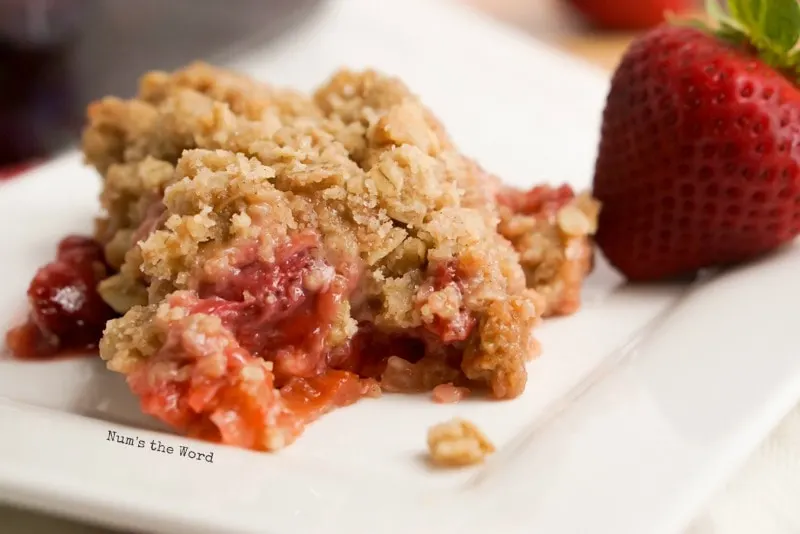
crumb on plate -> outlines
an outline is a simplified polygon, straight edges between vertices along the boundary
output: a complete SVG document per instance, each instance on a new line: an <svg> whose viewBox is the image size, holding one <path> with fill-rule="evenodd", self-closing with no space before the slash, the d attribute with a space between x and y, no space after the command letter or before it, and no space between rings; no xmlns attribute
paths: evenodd
<svg viewBox="0 0 800 534"><path fill-rule="evenodd" d="M458 467L472 465L483 462L487 456L495 452L495 447L483 433L472 423L464 419L454 418L449 421L435 425L429 429L427 441L431 461L438 466L449 467Z"/></svg>

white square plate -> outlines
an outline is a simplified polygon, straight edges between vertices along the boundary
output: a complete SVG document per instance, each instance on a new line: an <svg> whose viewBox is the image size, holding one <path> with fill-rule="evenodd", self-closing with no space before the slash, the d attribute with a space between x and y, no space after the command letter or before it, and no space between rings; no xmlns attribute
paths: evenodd
<svg viewBox="0 0 800 534"><path fill-rule="evenodd" d="M271 534L338 532L353 534L447 533L650 534L675 532L800 396L800 359L791 327L800 297L800 248L794 247L752 266L692 285L627 286L602 261L586 285L584 309L573 317L550 321L540 329L545 355L530 366L530 382L523 397L506 403L475 399L455 405L435 405L424 396L386 396L334 412L313 425L297 443L279 454L262 454L195 441L169 434L140 412L120 377L108 372L96 357L29 364L0 358L0 499L117 526L172 532L255 532ZM468 12L439 2L342 0L331 1L314 21L266 52L239 59L235 66L274 82L309 89L341 65L376 67L404 78L442 118L464 150L513 184L566 180L581 188L589 186L606 82L603 76ZM73 153L0 187L0 227L3 237L0 319L4 327L23 316L25 288L35 268L52 257L58 238L69 232L87 232L97 208L98 179ZM481 426L500 449L483 467L453 472L430 471L422 461L427 427L457 414ZM109 429L136 438L213 453L213 464L106 441Z"/></svg>

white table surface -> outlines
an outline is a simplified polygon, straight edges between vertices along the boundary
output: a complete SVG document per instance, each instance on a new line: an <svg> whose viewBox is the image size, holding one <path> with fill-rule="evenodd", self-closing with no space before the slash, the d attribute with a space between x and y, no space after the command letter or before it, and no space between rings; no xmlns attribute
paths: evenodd
<svg viewBox="0 0 800 534"><path fill-rule="evenodd" d="M788 416L783 424L749 461L739 474L710 504L699 517L686 534L800 534L800 444L800 410ZM104 528L90 526L22 510L0 506L0 534L98 534L115 532Z"/></svg>

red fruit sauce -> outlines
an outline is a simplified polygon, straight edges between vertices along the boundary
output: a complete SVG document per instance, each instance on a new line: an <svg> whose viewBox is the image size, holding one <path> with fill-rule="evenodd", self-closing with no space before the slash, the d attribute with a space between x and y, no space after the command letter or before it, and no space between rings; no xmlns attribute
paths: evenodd
<svg viewBox="0 0 800 534"><path fill-rule="evenodd" d="M38 359L54 357L66 353L90 353L95 350L107 321L117 314L105 303L96 291L97 284L107 276L108 268L104 261L102 246L90 238L70 235L59 243L56 259L38 270L29 286L28 297L30 309L27 322L7 332L6 341L14 356L24 359Z"/></svg>

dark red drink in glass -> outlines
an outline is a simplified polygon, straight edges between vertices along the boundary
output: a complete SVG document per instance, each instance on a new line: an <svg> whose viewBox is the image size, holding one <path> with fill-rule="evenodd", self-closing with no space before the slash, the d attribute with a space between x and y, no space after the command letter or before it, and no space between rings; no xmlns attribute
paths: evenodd
<svg viewBox="0 0 800 534"><path fill-rule="evenodd" d="M71 74L70 61L80 33L80 24L83 19L81 11L89 4L81 0L0 0L0 175L10 166L49 154L69 142L80 119L76 104L75 86Z"/></svg>

